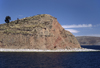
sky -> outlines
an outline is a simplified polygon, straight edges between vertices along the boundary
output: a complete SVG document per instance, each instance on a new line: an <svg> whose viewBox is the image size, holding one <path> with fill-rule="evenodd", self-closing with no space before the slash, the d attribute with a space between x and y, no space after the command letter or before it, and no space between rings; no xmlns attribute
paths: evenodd
<svg viewBox="0 0 100 68"><path fill-rule="evenodd" d="M0 24L2 24L6 22L4 21L6 16L10 16L11 17L11 21L13 21L17 19L17 18L21 19L26 17L33 16L39 14L49 14L57 18L58 21L64 29L70 31L73 35L78 36L96 36L100 37L100 30L99 32L100 26L100 0L0 0Z"/></svg>

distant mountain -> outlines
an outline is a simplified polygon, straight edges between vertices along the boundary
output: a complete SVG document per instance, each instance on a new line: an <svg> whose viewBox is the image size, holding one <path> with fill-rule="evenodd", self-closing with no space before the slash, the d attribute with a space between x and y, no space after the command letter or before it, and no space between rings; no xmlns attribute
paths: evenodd
<svg viewBox="0 0 100 68"><path fill-rule="evenodd" d="M76 37L78 41L80 44L81 45L100 45L100 37L87 36L78 36Z"/></svg>

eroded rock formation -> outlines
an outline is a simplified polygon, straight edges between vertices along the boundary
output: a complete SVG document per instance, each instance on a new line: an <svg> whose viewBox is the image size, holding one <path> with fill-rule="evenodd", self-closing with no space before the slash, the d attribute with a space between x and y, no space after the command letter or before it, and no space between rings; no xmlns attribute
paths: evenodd
<svg viewBox="0 0 100 68"><path fill-rule="evenodd" d="M25 48L25 49L29 48L27 49L64 49L68 48L66 49L75 48L81 48L80 45L77 40L74 36L73 34L68 31L65 30L58 22L56 18L51 16L52 15L44 14L40 14L42 15L38 15L31 17L29 17L22 19L17 20L19 21L15 20L17 21L13 21L9 23L9 27L8 28L6 24L1 24L0 27L0 48L14 48L19 49L17 48L21 49L19 48L23 49ZM17 24L15 23L18 22Z"/></svg>

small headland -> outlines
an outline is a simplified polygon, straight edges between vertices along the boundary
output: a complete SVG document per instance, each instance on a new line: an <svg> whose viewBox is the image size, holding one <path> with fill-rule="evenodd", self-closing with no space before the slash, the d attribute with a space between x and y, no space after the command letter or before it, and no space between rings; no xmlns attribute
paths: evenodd
<svg viewBox="0 0 100 68"><path fill-rule="evenodd" d="M14 49L16 52L16 49L23 49L21 50L26 49L30 49L31 51L31 49L35 50L33 49L40 50L53 50L66 49L64 50L68 49L77 48L81 48L80 44L79 43L75 37L71 32L67 31L61 26L57 20L58 19L48 14L41 14L39 15L33 16L24 18L9 22L8 26L5 22L5 24L0 24L0 48L8 49ZM12 51L14 50L10 50Z"/></svg>

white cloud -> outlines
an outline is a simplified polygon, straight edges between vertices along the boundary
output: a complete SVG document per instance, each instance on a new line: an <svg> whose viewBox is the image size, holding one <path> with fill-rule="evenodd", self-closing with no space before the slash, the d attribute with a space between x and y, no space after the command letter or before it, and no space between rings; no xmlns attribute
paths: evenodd
<svg viewBox="0 0 100 68"><path fill-rule="evenodd" d="M88 35L75 35L76 37L79 36L91 36L96 37L100 37L100 34L92 34Z"/></svg>
<svg viewBox="0 0 100 68"><path fill-rule="evenodd" d="M81 24L77 25L73 24L74 25L62 25L63 28L79 28L88 27L92 27L92 24Z"/></svg>
<svg viewBox="0 0 100 68"><path fill-rule="evenodd" d="M72 29L64 29L70 31L72 33L78 33L79 31Z"/></svg>
<svg viewBox="0 0 100 68"><path fill-rule="evenodd" d="M96 24L96 25L93 26L96 27L100 26L100 24Z"/></svg>

